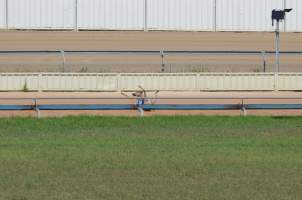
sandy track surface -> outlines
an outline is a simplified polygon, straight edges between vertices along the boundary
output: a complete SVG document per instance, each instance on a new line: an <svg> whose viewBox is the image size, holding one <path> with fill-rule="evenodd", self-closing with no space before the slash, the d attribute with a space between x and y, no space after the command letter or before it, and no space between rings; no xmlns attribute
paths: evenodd
<svg viewBox="0 0 302 200"><path fill-rule="evenodd" d="M251 97L260 99L245 100L243 101L246 103L265 103L269 104L276 103L284 103L288 104L297 103L302 104L302 93L296 92L227 92L160 92L157 97L160 98L203 98L205 97L213 99L172 99L166 100L157 99L156 104L241 104L242 100L239 98ZM9 93L0 93L0 98L71 98L67 100L58 100L39 100L37 104L135 104L135 99L122 99L118 100L108 99L92 100L74 99L72 98L125 98L119 93L71 93L24 93L18 92L16 93L13 92ZM47 117L52 116L83 115L95 115L118 116L137 116L140 114L136 111L41 111L41 116ZM145 112L146 116L157 115L240 115L241 111L154 111L150 112ZM285 116L302 115L302 110L266 110L252 111L248 110L248 115L262 115ZM35 116L38 114L33 111L0 111L0 117L25 116ZM1 105L11 104L32 105L34 101L30 100L0 100ZM291 97L297 97L301 99L287 99L289 100L281 99L261 99L264 97L280 97L284 98ZM238 99L218 99L223 97L233 97ZM149 92L149 97L155 97L153 93Z"/></svg>
<svg viewBox="0 0 302 200"><path fill-rule="evenodd" d="M1 50L159 50L240 50L274 50L274 33L259 33L255 32L249 33L216 32L134 32L108 31L98 32L76 32L22 31L4 31L0 33ZM262 56L166 56L166 72L250 72L263 71ZM152 56L70 56L66 55L66 70L76 72L82 71L86 72L159 72L161 69L161 62L160 57ZM62 63L62 59L60 55L57 56L0 56L0 72L20 72L54 71L58 72L63 70ZM302 33L282 33L281 38L281 49L285 51L301 51ZM288 72L293 72L302 71L301 65L302 61L302 57L295 57L283 56L281 59L281 71ZM267 71L273 71L274 67L274 57L267 57Z"/></svg>

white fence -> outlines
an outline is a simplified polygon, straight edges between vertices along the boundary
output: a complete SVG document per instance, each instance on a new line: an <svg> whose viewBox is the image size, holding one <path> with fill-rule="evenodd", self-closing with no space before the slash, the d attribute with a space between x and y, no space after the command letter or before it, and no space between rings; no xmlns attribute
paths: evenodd
<svg viewBox="0 0 302 200"><path fill-rule="evenodd" d="M5 29L49 29L116 30L177 30L202 31L273 31L270 18L272 9L276 9L293 8L294 10L286 16L286 20L283 24L282 30L294 32L302 32L302 19L300 14L302 11L302 4L301 0L0 0L0 28Z"/></svg>
<svg viewBox="0 0 302 200"><path fill-rule="evenodd" d="M143 86L146 90L180 91L275 91L295 91L302 90L302 73L281 73L277 74L271 73L174 73L150 73L146 74L136 73L123 73L119 74L109 73L0 73L0 91L20 91L24 90L33 91L110 91L133 90L137 90L139 85Z"/></svg>

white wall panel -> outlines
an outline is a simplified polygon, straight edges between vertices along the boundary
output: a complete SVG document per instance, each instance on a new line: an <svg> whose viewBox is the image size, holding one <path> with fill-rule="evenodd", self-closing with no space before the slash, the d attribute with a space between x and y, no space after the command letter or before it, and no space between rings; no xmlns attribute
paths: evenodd
<svg viewBox="0 0 302 200"><path fill-rule="evenodd" d="M49 73L47 74L43 74L42 76L41 87L42 90L51 91L113 91L117 89L117 87L116 74L98 74L72 73L66 74L52 73L54 74Z"/></svg>
<svg viewBox="0 0 302 200"><path fill-rule="evenodd" d="M196 82L197 74L163 74L150 74L152 73L144 74L134 74L129 73L125 74L121 74L120 76L121 90L137 90L139 85L143 87L147 90L195 90L196 88Z"/></svg>
<svg viewBox="0 0 302 200"><path fill-rule="evenodd" d="M266 91L264 90L270 91L274 90L274 74L266 73L261 74L259 73L204 73L200 75L198 85L199 89L205 91L239 91Z"/></svg>
<svg viewBox="0 0 302 200"><path fill-rule="evenodd" d="M151 30L187 30L206 31L215 30L214 25L214 0L148 0L147 3L148 10L147 14L148 18L148 28Z"/></svg>
<svg viewBox="0 0 302 200"><path fill-rule="evenodd" d="M302 90L302 74L300 73L283 73L279 75L278 82L278 89L281 90L285 90L289 91L294 90Z"/></svg>
<svg viewBox="0 0 302 200"><path fill-rule="evenodd" d="M6 28L6 0L0 0L0 27L1 29Z"/></svg>
<svg viewBox="0 0 302 200"><path fill-rule="evenodd" d="M217 30L220 31L272 31L274 30L272 26L271 19L271 11L274 9L283 9L284 4L284 0L217 0Z"/></svg>
<svg viewBox="0 0 302 200"><path fill-rule="evenodd" d="M286 4L285 4L287 8L293 8L293 11L292 11L286 15L286 31L291 32L301 32L302 30L302 0L286 0Z"/></svg>
<svg viewBox="0 0 302 200"><path fill-rule="evenodd" d="M119 30L142 30L144 27L144 0L78 0L78 20L80 29L96 29Z"/></svg>
<svg viewBox="0 0 302 200"><path fill-rule="evenodd" d="M74 0L8 0L8 24L9 28L24 29L50 29L54 28L56 29L73 28L74 23L74 19L75 7Z"/></svg>
<svg viewBox="0 0 302 200"><path fill-rule="evenodd" d="M26 83L26 85L29 90L38 90L38 78L39 74L24 73L14 74L6 73L0 75L0 91L22 91Z"/></svg>

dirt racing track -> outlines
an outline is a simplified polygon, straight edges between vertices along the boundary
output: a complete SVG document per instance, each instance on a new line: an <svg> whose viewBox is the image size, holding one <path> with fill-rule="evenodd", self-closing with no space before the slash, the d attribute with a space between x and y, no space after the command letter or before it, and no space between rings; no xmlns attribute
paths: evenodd
<svg viewBox="0 0 302 200"><path fill-rule="evenodd" d="M81 32L64 31L60 32L34 31L4 31L0 33L0 50L105 50L153 50L157 51L166 50L220 50L225 51L229 50L262 51L273 51L275 47L274 33L259 33L255 32L245 33L217 32L129 32L112 31L96 32L91 31ZM161 60L160 56L129 55L66 55L65 65L67 72L161 72ZM253 56L213 56L209 55L205 56L180 56L165 56L166 72L264 72L262 57L261 55ZM0 55L0 72L59 72L63 71L63 63L61 55L36 55ZM302 33L281 33L281 51L301 51ZM298 56L281 56L281 72L301 72L302 57ZM265 70L268 72L274 71L274 56L266 56L267 65Z"/></svg>

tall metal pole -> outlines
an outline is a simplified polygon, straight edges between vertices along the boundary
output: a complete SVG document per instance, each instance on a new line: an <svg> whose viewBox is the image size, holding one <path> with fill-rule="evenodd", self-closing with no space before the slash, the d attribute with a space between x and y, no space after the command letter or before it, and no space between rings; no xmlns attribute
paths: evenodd
<svg viewBox="0 0 302 200"><path fill-rule="evenodd" d="M286 31L286 14L284 17L283 30L285 33ZM283 9L286 9L287 5L287 4L286 0L284 0L283 3Z"/></svg>
<svg viewBox="0 0 302 200"><path fill-rule="evenodd" d="M213 4L214 4L213 7L213 24L214 22L213 26L215 26L213 28L216 33L217 29L217 0L212 0L214 1Z"/></svg>
<svg viewBox="0 0 302 200"><path fill-rule="evenodd" d="M146 0L144 0L144 31L147 32L148 32L148 1Z"/></svg>
<svg viewBox="0 0 302 200"><path fill-rule="evenodd" d="M5 17L6 29L9 29L9 5L7 4L9 4L8 0L6 0L5 3Z"/></svg>
<svg viewBox="0 0 302 200"><path fill-rule="evenodd" d="M74 0L74 31L76 31L77 33L78 29L78 0Z"/></svg>
<svg viewBox="0 0 302 200"><path fill-rule="evenodd" d="M278 73L280 69L280 39L279 20L277 23L276 29L275 33L276 31L276 65L275 72Z"/></svg>

